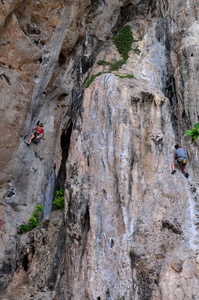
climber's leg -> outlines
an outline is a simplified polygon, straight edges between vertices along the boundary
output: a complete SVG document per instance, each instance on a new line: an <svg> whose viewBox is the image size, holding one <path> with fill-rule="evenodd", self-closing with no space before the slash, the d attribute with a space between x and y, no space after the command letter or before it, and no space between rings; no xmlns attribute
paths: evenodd
<svg viewBox="0 0 199 300"><path fill-rule="evenodd" d="M189 175L185 167L185 166L180 167L182 168L182 172L184 172L186 178L187 176L187 179Z"/></svg>
<svg viewBox="0 0 199 300"><path fill-rule="evenodd" d="M172 169L172 173L170 174L174 174L176 172L175 168L175 166L176 168L175 163L172 163L171 165Z"/></svg>
<svg viewBox="0 0 199 300"><path fill-rule="evenodd" d="M29 139L28 144L29 146L30 144L35 137L36 136L32 133Z"/></svg>

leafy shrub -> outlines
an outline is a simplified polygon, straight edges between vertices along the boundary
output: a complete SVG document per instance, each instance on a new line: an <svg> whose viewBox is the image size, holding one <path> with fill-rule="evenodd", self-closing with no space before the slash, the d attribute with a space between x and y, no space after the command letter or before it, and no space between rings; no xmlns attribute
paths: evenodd
<svg viewBox="0 0 199 300"><path fill-rule="evenodd" d="M19 225L20 232L25 233L30 231L40 225L40 221L42 221L38 218L40 217L40 213L43 212L43 206L41 206L37 204L35 208L35 212L32 214L32 218L29 219L27 224L23 224Z"/></svg>
<svg viewBox="0 0 199 300"><path fill-rule="evenodd" d="M126 60L122 59L123 60L119 60L112 63L110 63L110 71L120 70L118 69L120 69L122 65L126 63Z"/></svg>
<svg viewBox="0 0 199 300"><path fill-rule="evenodd" d="M188 136L191 135L192 137L192 144L199 136L199 123L196 123L194 127L195 127L195 128L191 130L187 130L184 135L184 136Z"/></svg>
<svg viewBox="0 0 199 300"><path fill-rule="evenodd" d="M64 207L64 189L60 189L62 190L57 190L55 196L56 197L53 203L54 204L54 208L53 208L54 210L63 209Z"/></svg>
<svg viewBox="0 0 199 300"><path fill-rule="evenodd" d="M110 67L109 71L107 72L100 72L94 75L91 75L91 78L86 82L85 89L86 87L87 89L97 76L101 76L99 75L104 74L117 70L119 70L123 64L125 64L129 56L129 51L131 50L131 46L133 42L137 42L140 40L134 40L131 30L130 26L128 25L127 25L122 28L117 36L113 38L114 44L116 45L118 52L122 55L122 59L111 63L104 60L101 60L97 61L98 65L109 65ZM137 46L134 50L134 52L140 55L141 51ZM132 77L127 77L130 78L134 78Z"/></svg>
<svg viewBox="0 0 199 300"><path fill-rule="evenodd" d="M131 29L129 25L125 25L120 31L117 37L114 37L113 40L116 46L118 51L122 56L124 61L126 61L127 60L129 56L128 54L131 49L132 42L134 41L133 35L132 34Z"/></svg>

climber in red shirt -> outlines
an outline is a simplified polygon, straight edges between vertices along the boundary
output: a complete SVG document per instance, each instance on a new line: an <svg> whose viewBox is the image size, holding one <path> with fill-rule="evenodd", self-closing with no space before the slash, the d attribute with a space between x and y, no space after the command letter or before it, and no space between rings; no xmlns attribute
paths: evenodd
<svg viewBox="0 0 199 300"><path fill-rule="evenodd" d="M44 136L44 134L43 123L40 123L38 127L31 129L34 131L31 134L31 135L27 144L28 147L33 140L37 141L41 140Z"/></svg>

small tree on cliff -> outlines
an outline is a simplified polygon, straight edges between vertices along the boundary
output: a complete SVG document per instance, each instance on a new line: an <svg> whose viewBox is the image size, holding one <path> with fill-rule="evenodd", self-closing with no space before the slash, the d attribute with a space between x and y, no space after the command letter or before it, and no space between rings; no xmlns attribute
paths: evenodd
<svg viewBox="0 0 199 300"><path fill-rule="evenodd" d="M199 123L196 123L194 127L195 128L191 130L187 130L184 135L184 136L188 136L191 135L192 137L192 144L195 140L196 142L196 140L199 136Z"/></svg>

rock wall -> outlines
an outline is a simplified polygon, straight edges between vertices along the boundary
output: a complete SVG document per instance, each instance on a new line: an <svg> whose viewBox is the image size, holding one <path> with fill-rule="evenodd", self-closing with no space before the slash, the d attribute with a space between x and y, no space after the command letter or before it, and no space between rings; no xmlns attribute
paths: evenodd
<svg viewBox="0 0 199 300"><path fill-rule="evenodd" d="M2 161L1 170L1 279L1 299L132 299L198 299L199 246L198 227L199 191L198 142L191 144L190 139L183 137L184 132L198 122L197 50L198 7L195 1L122 1L26 1L1 1L1 35L0 39L1 65L1 112L3 127L0 144ZM108 72L109 67L96 64L98 60L115 61L121 58L111 38L124 24L129 24L135 40L126 63L118 71ZM176 175L171 175L170 165L173 159L174 145L179 141L178 130L177 88L179 88L179 107L181 140L187 154L190 177L186 179L178 168ZM18 226L29 219L37 203L44 206L44 221L40 227L25 235L19 235ZM39 119L44 122L45 138L37 145L32 144L28 149L24 142ZM65 214L58 212L51 213L54 190L65 188ZM101 72L87 89L84 85L91 75ZM172 98L167 98L167 86L172 83L174 89ZM141 55L136 55L136 47L141 50ZM135 75L127 79L126 75ZM11 187L14 193L9 194Z"/></svg>

